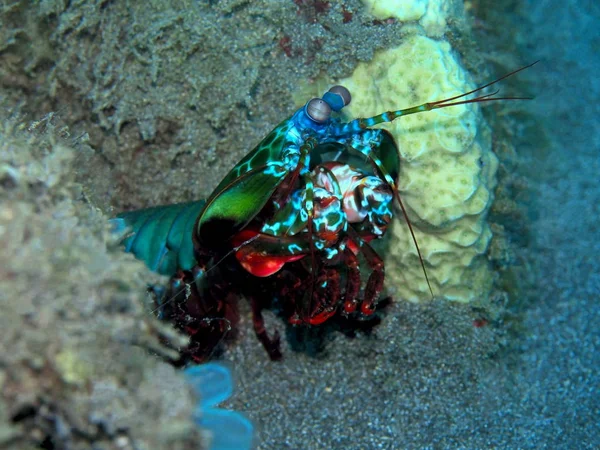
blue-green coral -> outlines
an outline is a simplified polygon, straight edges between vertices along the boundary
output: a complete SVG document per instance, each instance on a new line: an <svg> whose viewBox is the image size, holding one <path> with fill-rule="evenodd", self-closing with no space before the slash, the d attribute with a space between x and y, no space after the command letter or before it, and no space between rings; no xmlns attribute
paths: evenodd
<svg viewBox="0 0 600 450"><path fill-rule="evenodd" d="M189 367L184 372L186 378L196 392L199 398L199 403L193 415L195 421L201 429L209 432L209 450L248 450L252 447L254 427L250 421L239 412L216 408L215 406L227 400L233 394L233 382L230 370L222 364L216 363L208 363L201 365Z"/></svg>

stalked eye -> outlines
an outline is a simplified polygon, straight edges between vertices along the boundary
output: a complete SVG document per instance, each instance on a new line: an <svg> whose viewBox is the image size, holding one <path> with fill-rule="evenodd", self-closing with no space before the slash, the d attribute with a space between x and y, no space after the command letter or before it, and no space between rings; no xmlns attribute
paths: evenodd
<svg viewBox="0 0 600 450"><path fill-rule="evenodd" d="M323 123L327 122L330 118L332 109L323 99L313 98L306 104L305 109L306 113L310 119L317 123Z"/></svg>
<svg viewBox="0 0 600 450"><path fill-rule="evenodd" d="M334 94L338 95L342 98L344 106L347 106L351 101L351 95L348 89L343 86L339 85L337 85L330 88L328 92Z"/></svg>

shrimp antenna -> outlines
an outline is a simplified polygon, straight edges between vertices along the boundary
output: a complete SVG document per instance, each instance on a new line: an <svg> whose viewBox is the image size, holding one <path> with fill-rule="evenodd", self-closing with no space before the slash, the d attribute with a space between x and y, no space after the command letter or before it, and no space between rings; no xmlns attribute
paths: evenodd
<svg viewBox="0 0 600 450"><path fill-rule="evenodd" d="M512 96L502 97L493 97L500 92L499 90L470 99L465 100L455 101L480 91L537 64L540 60L538 60L530 64L522 67L502 76L495 80L465 93L460 94L456 96L437 101L424 103L420 105L404 109L393 111L388 111L372 117L355 119L341 126L340 133L347 133L358 132L382 123L386 123L391 122L400 117L447 107L475 103L481 103L494 101L515 100L531 100L534 98L528 97L516 97Z"/></svg>
<svg viewBox="0 0 600 450"><path fill-rule="evenodd" d="M515 70L495 80L468 92L453 97L438 101L428 103L424 104L430 106L425 110L437 109L450 106L473 103L478 103L491 101L508 100L533 100L533 97L492 97L500 91L498 89L492 93L475 97L477 98L456 102L453 101L481 91L486 88L537 64L541 60L537 60L532 63Z"/></svg>

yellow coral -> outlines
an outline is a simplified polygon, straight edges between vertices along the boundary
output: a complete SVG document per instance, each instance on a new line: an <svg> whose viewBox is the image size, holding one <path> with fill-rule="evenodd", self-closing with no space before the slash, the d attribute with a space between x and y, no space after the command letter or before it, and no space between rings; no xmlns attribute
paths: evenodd
<svg viewBox="0 0 600 450"><path fill-rule="evenodd" d="M66 382L80 385L87 381L93 374L93 366L80 357L77 351L70 348L68 348L63 350L55 356L55 364Z"/></svg>
<svg viewBox="0 0 600 450"><path fill-rule="evenodd" d="M434 36L442 36L446 29L447 18L457 15L460 4L454 1L430 0L362 0L368 12L373 16L382 20L390 18L395 18L402 22L416 22L422 26L427 35Z"/></svg>
<svg viewBox="0 0 600 450"><path fill-rule="evenodd" d="M490 133L476 105L463 105L404 117L384 127L391 131L397 142L402 156L399 189L410 215L435 295L458 301L468 302L486 296L491 288L492 276L484 256L492 234L485 219L493 198L497 160L491 150ZM453 96L474 89L466 72L455 58L448 43L413 34L397 48L380 52L370 62L359 64L351 77L337 81L349 89L353 96L352 102L345 110L350 117L366 117L390 110L412 106ZM425 300L431 297L407 225L399 218L391 229L394 236L386 263L387 285L397 289L396 296L413 301Z"/></svg>

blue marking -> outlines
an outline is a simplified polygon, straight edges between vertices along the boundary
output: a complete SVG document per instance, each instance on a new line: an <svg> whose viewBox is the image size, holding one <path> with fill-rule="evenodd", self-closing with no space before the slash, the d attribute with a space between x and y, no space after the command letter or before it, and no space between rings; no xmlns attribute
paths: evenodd
<svg viewBox="0 0 600 450"><path fill-rule="evenodd" d="M301 153L300 148L297 144L293 144L285 146L285 150L282 156L284 166L285 166L288 171L295 169L299 163Z"/></svg>
<svg viewBox="0 0 600 450"><path fill-rule="evenodd" d="M242 175L252 170L251 164L252 160L249 160L243 163L238 166L237 171L238 176L241 175Z"/></svg>
<svg viewBox="0 0 600 450"><path fill-rule="evenodd" d="M299 131L305 132L311 130L318 135L323 135L326 131L330 122L326 122L322 124L319 124L315 122L306 114L305 109L305 105L297 111L296 112L291 119L295 127Z"/></svg>
<svg viewBox="0 0 600 450"><path fill-rule="evenodd" d="M265 223L261 229L261 232L272 235L277 236L281 227L281 223L275 223L271 224L267 223Z"/></svg>
<svg viewBox="0 0 600 450"><path fill-rule="evenodd" d="M319 230L321 227L322 225L325 229L326 228L327 222L324 218L320 217L321 218L314 218L313 221L313 227L315 230Z"/></svg>
<svg viewBox="0 0 600 450"><path fill-rule="evenodd" d="M302 249L299 245L295 244L292 244L288 245L288 250L290 254L302 253Z"/></svg>
<svg viewBox="0 0 600 450"><path fill-rule="evenodd" d="M200 279L203 275L204 277L205 271L199 268L198 267L197 272L194 276L194 280L197 280Z"/></svg>
<svg viewBox="0 0 600 450"><path fill-rule="evenodd" d="M287 219L283 222L282 222L284 226L285 226L288 228L292 226L294 224L297 217L297 215L290 214Z"/></svg>
<svg viewBox="0 0 600 450"><path fill-rule="evenodd" d="M273 176L276 178L281 178L287 171L283 165L281 163L277 162L271 162L263 171L264 174Z"/></svg>
<svg viewBox="0 0 600 450"><path fill-rule="evenodd" d="M337 112L341 110L345 105L343 99L340 95L329 92L327 92L322 96L322 100L323 100L330 106L332 110Z"/></svg>
<svg viewBox="0 0 600 450"><path fill-rule="evenodd" d="M324 248L326 259L331 260L338 256L339 252L337 249L333 248L326 248L325 250ZM344 245L340 245L340 249L342 246Z"/></svg>

